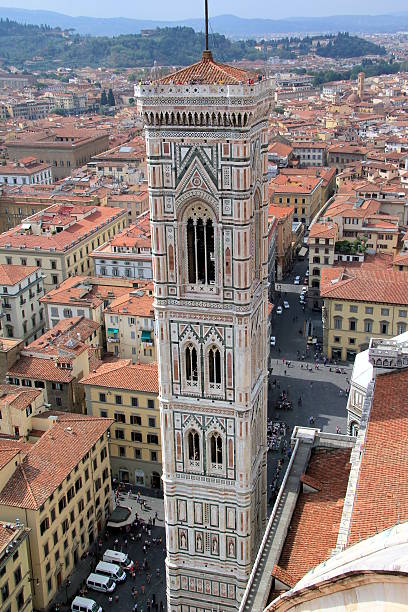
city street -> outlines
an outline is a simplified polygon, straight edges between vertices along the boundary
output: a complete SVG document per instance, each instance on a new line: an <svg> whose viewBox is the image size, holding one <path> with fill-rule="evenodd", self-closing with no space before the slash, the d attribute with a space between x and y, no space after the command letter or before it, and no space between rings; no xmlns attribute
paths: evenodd
<svg viewBox="0 0 408 612"><path fill-rule="evenodd" d="M306 308L303 312L299 297L308 262L296 262L292 273L277 284L282 294L277 298L272 316L271 333L276 339L276 346L271 346L269 364L270 369L268 407L268 420L275 422L282 421L287 424L286 437L288 445L294 426L310 426L310 416L314 419L314 426L324 431L346 433L347 418L346 414L347 394L352 367L348 365L340 366L344 374L335 373L333 365L324 366L321 354L318 363L319 369L315 369L315 351L313 347L307 348L307 335L315 335L321 340L321 314ZM289 458L286 452L270 450L268 454L268 469L269 501L273 502L273 483L280 485ZM276 410L282 392L293 404L292 410ZM277 479L277 465L279 460L284 462ZM301 277L301 284L295 286L293 282L296 275ZM281 315L276 314L276 308L281 305L283 311ZM283 308L283 300L290 304L288 309Z"/></svg>

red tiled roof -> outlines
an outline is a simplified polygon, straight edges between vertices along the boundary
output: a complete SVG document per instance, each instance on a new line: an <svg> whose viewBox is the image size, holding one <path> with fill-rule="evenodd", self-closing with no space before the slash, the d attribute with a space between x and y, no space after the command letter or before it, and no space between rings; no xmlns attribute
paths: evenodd
<svg viewBox="0 0 408 612"><path fill-rule="evenodd" d="M84 456L107 430L113 421L108 419L77 415L71 415L67 417L62 412L58 419L48 431L44 433L36 443L22 451L25 455L21 462L0 493L0 505L11 506L35 510L39 509L52 493L71 472ZM0 448L10 448L9 441L0 441Z"/></svg>
<svg viewBox="0 0 408 612"><path fill-rule="evenodd" d="M309 233L309 239L318 237L327 238L336 238L337 234L337 225L333 223L314 223L311 227Z"/></svg>
<svg viewBox="0 0 408 612"><path fill-rule="evenodd" d="M374 393L362 454L361 464L354 502L348 539L349 545L390 527L399 521L403 522L408 520L408 455L407 451L408 429L408 368L401 371L377 375Z"/></svg>
<svg viewBox="0 0 408 612"><path fill-rule="evenodd" d="M376 269L371 265L344 266L322 267L321 274L320 296L324 298L341 299L358 301L404 305L408 304L408 272L394 270L390 268Z"/></svg>
<svg viewBox="0 0 408 612"><path fill-rule="evenodd" d="M301 492L299 496L288 533L281 554L278 565L283 570L297 582L312 568L328 558L332 550L336 545L350 470L350 449L337 449L333 450L315 449L312 453L307 470L305 474L321 484L321 490L314 492Z"/></svg>
<svg viewBox="0 0 408 612"><path fill-rule="evenodd" d="M33 389L7 384L2 384L0 387L0 406L6 404L6 403L16 409L22 410L31 404L42 392L40 389Z"/></svg>
<svg viewBox="0 0 408 612"><path fill-rule="evenodd" d="M57 362L52 359L48 359L39 357L30 357L22 356L9 370L7 374L14 378L24 378L44 381L45 380L53 382L70 383L73 379L73 377L69 370L58 367Z"/></svg>
<svg viewBox="0 0 408 612"><path fill-rule="evenodd" d="M244 70L225 64L218 63L214 61L210 52L204 52L201 61L168 75L160 80L159 83L164 84L188 84L192 83L201 84L234 84L245 83L254 76Z"/></svg>
<svg viewBox="0 0 408 612"><path fill-rule="evenodd" d="M145 286L142 289L136 289L112 301L105 311L107 313L124 314L142 317L154 317L153 303L154 297L147 292L149 288L153 293L153 286L152 284ZM142 295L137 295L139 291Z"/></svg>
<svg viewBox="0 0 408 612"><path fill-rule="evenodd" d="M81 380L81 384L86 384L104 387L122 389L126 389L158 394L158 371L156 363L142 364L132 364L130 360L119 360L111 362L105 363L99 367L96 371Z"/></svg>
<svg viewBox="0 0 408 612"><path fill-rule="evenodd" d="M0 264L0 285L14 285L20 282L28 276L40 268L33 266L28 266L8 264Z"/></svg>

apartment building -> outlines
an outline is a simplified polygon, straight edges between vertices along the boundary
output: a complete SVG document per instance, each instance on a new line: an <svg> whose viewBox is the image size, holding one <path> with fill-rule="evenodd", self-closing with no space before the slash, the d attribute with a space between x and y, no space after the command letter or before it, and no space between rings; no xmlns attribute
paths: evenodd
<svg viewBox="0 0 408 612"><path fill-rule="evenodd" d="M325 223L314 223L310 228L308 239L309 253L309 285L308 296L309 308L318 309L322 306L322 300L320 296L320 285L321 269L325 266L334 264L335 245L337 240L338 232L338 228L336 224L332 222Z"/></svg>
<svg viewBox="0 0 408 612"><path fill-rule="evenodd" d="M84 317L100 324L99 335L99 345L103 345L105 341L105 327L104 310L114 300L124 295L128 295L129 291L133 288L133 282L122 278L101 278L81 276L73 276L62 282L57 288L50 291L40 299L45 308L48 328L54 328L59 322L67 317Z"/></svg>
<svg viewBox="0 0 408 612"><path fill-rule="evenodd" d="M373 254L377 253L396 254L399 245L400 215L385 212L383 203L377 200L367 199L346 195L337 194L322 216L323 220L334 222L338 228L338 240L352 241L357 240L363 241L366 252Z"/></svg>
<svg viewBox="0 0 408 612"><path fill-rule="evenodd" d="M121 481L153 488L161 488L161 460L160 415L158 397L158 377L157 364L132 364L130 360L119 360L102 364L99 368L81 381L86 390L87 414L97 417L109 418L115 420L115 425L111 427L110 446L110 457L113 476Z"/></svg>
<svg viewBox="0 0 408 612"><path fill-rule="evenodd" d="M152 247L150 225L150 213L147 211L138 218L136 223L127 228L106 244L102 245L93 251L90 255L94 263L95 274L99 276L116 277L122 277L131 279L150 280L153 278L152 258Z"/></svg>
<svg viewBox="0 0 408 612"><path fill-rule="evenodd" d="M9 369L18 359L21 352L24 348L24 342L22 339L0 338L0 381L4 381L6 379L6 375Z"/></svg>
<svg viewBox="0 0 408 612"><path fill-rule="evenodd" d="M43 98L39 99L27 99L23 100L19 99L10 101L6 105L9 117L14 119L35 120L42 119L48 116L51 109L51 105L49 101Z"/></svg>
<svg viewBox="0 0 408 612"><path fill-rule="evenodd" d="M341 172L348 166L353 163L365 160L367 155L367 149L364 147L356 144L344 143L340 143L335 145L329 146L327 154L327 162L330 167L335 167L337 172Z"/></svg>
<svg viewBox="0 0 408 612"><path fill-rule="evenodd" d="M8 159L15 160L29 156L37 158L41 163L51 164L55 181L70 175L74 170L88 163L93 156L107 150L109 146L109 137L107 132L83 128L79 129L49 128L41 131L23 132L15 136L15 139L7 142Z"/></svg>
<svg viewBox="0 0 408 612"><path fill-rule="evenodd" d="M14 163L6 163L0 164L0 185L47 185L53 183L52 169L50 164L40 163L35 157L28 157L19 160Z"/></svg>
<svg viewBox="0 0 408 612"><path fill-rule="evenodd" d="M384 339L394 337L407 331L408 313L408 273L393 270L387 261L383 261L378 257L368 257L364 263L339 264L332 267L324 267L321 271L320 293L324 303L322 312L324 353L330 358L337 360L354 360L356 354L367 349L371 336Z"/></svg>
<svg viewBox="0 0 408 612"><path fill-rule="evenodd" d="M108 205L114 207L121 208L127 212L129 224L138 223L138 217L149 210L149 200L147 183L142 183L132 187L123 187L119 190L115 189L111 190L108 197Z"/></svg>
<svg viewBox="0 0 408 612"><path fill-rule="evenodd" d="M307 141L301 142L291 142L293 156L298 162L300 167L320 166L321 167L326 165L327 144L323 142L317 142Z"/></svg>
<svg viewBox="0 0 408 612"><path fill-rule="evenodd" d="M156 361L156 351L154 333L153 286L153 284L142 286L112 301L105 311L105 320L106 340L108 351L124 359L131 359L133 363L139 362L144 363Z"/></svg>
<svg viewBox="0 0 408 612"><path fill-rule="evenodd" d="M269 204L268 211L268 218L271 222L274 218L276 223L275 254L275 272L274 276L277 281L281 281L286 272L288 271L292 263L293 254L292 245L292 234L293 216L294 210L293 206L288 206L282 207Z"/></svg>
<svg viewBox="0 0 408 612"><path fill-rule="evenodd" d="M276 178L272 179L269 184L269 190L270 202L276 206L288 206L294 208L294 221L300 221L308 227L311 222L323 205L322 198L322 191L323 181L321 177L317 177L305 175L291 175L279 174Z"/></svg>
<svg viewBox="0 0 408 612"><path fill-rule="evenodd" d="M46 411L49 406L45 402L44 393L42 389L33 389L7 384L0 384L0 435L18 438L22 437L27 439L32 429L32 419L42 412Z"/></svg>
<svg viewBox="0 0 408 612"><path fill-rule="evenodd" d="M112 509L111 476L107 433L112 422L108 419L67 414L48 417L44 413L44 426L46 430L34 445L0 438L0 448L2 460L0 464L0 514L4 521L18 521L28 529L33 606L35 610L45 611L64 581L68 578L82 556L95 541ZM25 589L25 595L29 596L29 590ZM17 610L26 609L23 604Z"/></svg>
<svg viewBox="0 0 408 612"><path fill-rule="evenodd" d="M106 207L76 205L68 204L54 204L43 210L26 218L20 225L0 234L0 263L40 267L43 274L45 290L53 289L62 281L71 276L92 271L90 253L96 248L117 234L127 226L127 215L121 209Z"/></svg>
<svg viewBox="0 0 408 612"><path fill-rule="evenodd" d="M96 168L97 175L99 178L112 180L116 182L132 185L138 184L143 181L147 175L146 168L146 147L144 138L137 136L131 140L114 148L99 154L93 157L89 165Z"/></svg>
<svg viewBox="0 0 408 612"><path fill-rule="evenodd" d="M8 264L0 264L0 290L2 325L1 333L4 337L22 339L26 344L34 340L44 332L46 325L44 309L39 300L44 294L43 276L39 267Z"/></svg>
<svg viewBox="0 0 408 612"><path fill-rule="evenodd" d="M45 401L58 410L64 410L84 414L85 406L83 389L78 383L80 379L88 374L90 356L94 356L98 345L99 333L99 324L83 317L75 317L60 321L54 328L48 331L35 341L28 345L20 354L18 359L9 369L7 373L8 382L14 385L44 390Z"/></svg>
<svg viewBox="0 0 408 612"><path fill-rule="evenodd" d="M33 609L31 579L31 571L29 559L28 537L30 530L23 524L19 522L8 522L0 521L0 593L1 609L5 612L16 612L24 610L24 612L31 612Z"/></svg>

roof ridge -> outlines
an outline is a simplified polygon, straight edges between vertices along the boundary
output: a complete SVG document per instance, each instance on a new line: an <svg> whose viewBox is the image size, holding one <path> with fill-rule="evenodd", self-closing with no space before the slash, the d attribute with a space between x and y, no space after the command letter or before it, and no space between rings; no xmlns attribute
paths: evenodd
<svg viewBox="0 0 408 612"><path fill-rule="evenodd" d="M17 469L20 468L22 475L26 483L27 487L27 488L32 499L37 507L39 505L35 496L32 490L31 486L29 482L26 474L24 468L23 464L21 463L18 467Z"/></svg>

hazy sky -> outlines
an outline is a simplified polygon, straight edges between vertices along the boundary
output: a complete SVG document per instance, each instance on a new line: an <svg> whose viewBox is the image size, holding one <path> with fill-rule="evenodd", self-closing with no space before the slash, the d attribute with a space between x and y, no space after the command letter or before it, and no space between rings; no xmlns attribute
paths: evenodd
<svg viewBox="0 0 408 612"><path fill-rule="evenodd" d="M75 16L80 15L107 17L127 17L151 19L163 19L167 20L202 16L204 0L151 0L147 2L143 0L101 0L49 0L0 0L0 6L17 8L42 9L51 10ZM210 8L210 14L217 15L228 13L246 17L256 17L279 18L291 16L312 16L342 14L381 14L402 11L408 11L408 4L407 0L347 0L333 0L329 2L325 0L294 0L284 3L279 0L209 0Z"/></svg>

